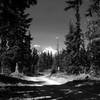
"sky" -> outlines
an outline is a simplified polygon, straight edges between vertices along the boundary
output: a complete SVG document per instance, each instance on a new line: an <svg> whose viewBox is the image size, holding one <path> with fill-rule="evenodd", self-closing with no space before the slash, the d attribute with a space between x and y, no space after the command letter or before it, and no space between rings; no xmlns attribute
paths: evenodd
<svg viewBox="0 0 100 100"><path fill-rule="evenodd" d="M31 26L30 28L32 36L35 39L32 41L32 45L39 45L43 48L52 47L53 49L57 49L57 41L56 37L60 38L59 39L59 49L65 48L64 41L66 33L67 35L68 33L68 28L69 20L74 18L74 14L72 10L71 10L67 12L64 11L64 9L66 6L65 0L37 0L38 4L34 6L27 10L30 14L30 15L33 19L32 24L31 22ZM83 17L82 22L83 24L84 22L84 25L82 27L86 26L85 23L87 23L83 20L85 20ZM83 6L82 11L83 12L84 12L83 8L84 8ZM86 3L85 6L87 5Z"/></svg>

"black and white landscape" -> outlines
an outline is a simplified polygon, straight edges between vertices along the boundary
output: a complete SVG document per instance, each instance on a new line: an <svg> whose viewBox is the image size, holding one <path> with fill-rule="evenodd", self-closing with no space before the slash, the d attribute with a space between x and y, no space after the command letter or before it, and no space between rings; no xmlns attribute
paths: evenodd
<svg viewBox="0 0 100 100"><path fill-rule="evenodd" d="M0 0L0 100L100 100L100 0Z"/></svg>

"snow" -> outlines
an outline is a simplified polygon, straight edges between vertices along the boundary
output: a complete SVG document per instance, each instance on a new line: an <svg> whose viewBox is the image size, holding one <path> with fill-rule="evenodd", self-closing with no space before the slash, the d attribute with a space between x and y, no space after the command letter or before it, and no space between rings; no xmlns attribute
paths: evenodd
<svg viewBox="0 0 100 100"><path fill-rule="evenodd" d="M63 73L58 73L50 77L49 74L45 74L44 76L32 77L26 77L28 76L24 77L25 79L30 81L34 81L39 82L37 81L42 82L44 83L34 84L34 86L38 86L51 85L61 85L66 83L70 81L77 80L81 80L86 79L87 75L92 81L92 79L95 80L100 80L100 78L98 78L91 76L88 74L82 73L84 74L76 75L67 75ZM32 83L31 85L33 86Z"/></svg>
<svg viewBox="0 0 100 100"><path fill-rule="evenodd" d="M39 84L41 83L38 84L35 84L35 86L39 86L48 85L58 85L63 84L61 82L54 80L51 78L47 76L40 76L38 77L25 77L25 80L34 81L38 82L39 81L44 83Z"/></svg>
<svg viewBox="0 0 100 100"><path fill-rule="evenodd" d="M50 77L50 73L46 73L42 76L38 76L34 77L25 76L23 75L22 77L22 74L20 78L25 80L30 81L36 82L38 83L30 84L25 84L19 83L14 85L17 86L15 85L20 86L37 86L52 85L61 85L66 83L70 81L77 80L81 80L86 79L87 75L90 79L99 80L100 80L100 78L92 77L88 74L73 75L68 75L64 73L57 73L55 74ZM11 84L6 84L0 83L0 86L11 86ZM14 77L18 77L17 76L19 77L19 75L14 74L13 78Z"/></svg>
<svg viewBox="0 0 100 100"><path fill-rule="evenodd" d="M44 82L40 84L41 83L37 84L34 84L34 86L38 86L51 85L61 85L66 83L70 81L82 79L86 79L84 78L89 75L85 74L82 74L77 76L75 75L66 75L61 73L57 73L59 74L56 74L50 77L49 74L43 76L33 77L29 77L27 76L23 78L26 80L39 82L37 81ZM32 83L31 85L33 86Z"/></svg>
<svg viewBox="0 0 100 100"><path fill-rule="evenodd" d="M11 98L8 100L41 100L45 99L43 100L50 99L52 97L50 96L40 96L40 97L28 98L21 98L21 99L18 97L14 98L16 99Z"/></svg>
<svg viewBox="0 0 100 100"><path fill-rule="evenodd" d="M35 100L39 100L42 99L40 100L46 99L50 99L52 97L50 96L42 96L33 98Z"/></svg>

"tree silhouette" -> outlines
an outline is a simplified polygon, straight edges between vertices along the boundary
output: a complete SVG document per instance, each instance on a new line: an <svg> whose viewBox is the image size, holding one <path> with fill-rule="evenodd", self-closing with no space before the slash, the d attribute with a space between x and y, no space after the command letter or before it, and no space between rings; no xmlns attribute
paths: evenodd
<svg viewBox="0 0 100 100"><path fill-rule="evenodd" d="M10 51L14 46L18 46L19 49L17 54L16 56L18 57L15 57L14 62L19 62L23 63L24 66L25 61L24 61L26 53L27 52L28 55L29 52L30 51L29 48L31 47L29 46L28 45L28 49L27 49L24 48L26 44L26 42L30 41L31 40L27 34L28 29L30 25L30 23L32 20L32 18L27 18L29 17L29 13L25 14L25 9L30 7L30 5L33 5L37 3L36 0L20 0L22 1L18 0L0 0L0 22L1 20L0 27L0 31L1 47L2 51L5 51L3 52L2 52L3 54L6 50L8 53L10 48ZM16 52L18 51L13 51L13 53ZM9 47L9 49L7 48ZM29 51L28 51L26 50L29 50ZM30 54L29 55L30 57Z"/></svg>
<svg viewBox="0 0 100 100"><path fill-rule="evenodd" d="M79 35L80 38L80 30L81 32L80 25L80 16L79 9L82 4L82 0L68 0L67 2L66 0L67 6L64 10L67 11L73 8L75 11L76 20L77 30L77 37Z"/></svg>
<svg viewBox="0 0 100 100"><path fill-rule="evenodd" d="M76 41L77 36L76 33L76 29L75 24L74 26L72 22L70 22L69 27L69 33L65 36L65 40L66 50L64 60L66 63L64 64L66 67L66 71L69 73L74 73L72 74L77 73L83 69L78 66L84 66L85 60L84 56L85 57L84 53L85 55L85 51L84 48L80 47L79 52L76 51L77 47L76 49L77 42Z"/></svg>
<svg viewBox="0 0 100 100"><path fill-rule="evenodd" d="M39 56L38 66L40 71L46 70L51 68L53 62L53 58L52 54L48 52L48 53L43 52L43 54L42 52Z"/></svg>
<svg viewBox="0 0 100 100"><path fill-rule="evenodd" d="M38 63L39 57L37 49L34 48L32 52L32 62L31 71L33 74L37 74L38 67Z"/></svg>
<svg viewBox="0 0 100 100"><path fill-rule="evenodd" d="M99 67L97 66L100 66L99 59L100 61L99 57L100 59L100 52L99 54L100 48L100 35L99 31L100 27L100 18L99 20L100 16L100 0L90 0L91 2L91 4L88 9L86 13L86 16L90 16L91 18L96 14L97 15L97 19L93 20L90 20L88 24L88 31L85 33L87 33L87 37L89 41L88 48L89 55L90 61L91 62L90 65L92 67L93 67L93 65L97 72Z"/></svg>
<svg viewBox="0 0 100 100"><path fill-rule="evenodd" d="M100 58L99 60L100 56L100 52L99 54L100 49L99 44L100 46L100 37L99 28L100 30L99 22L100 24L99 20L94 20L96 21L89 21L88 25L87 29L88 27L88 29L85 34L86 34L86 37L89 42L87 48L88 56L89 62L90 60L90 65L89 65L91 69L93 66L95 66L95 68L99 66L100 64L99 62Z"/></svg>
<svg viewBox="0 0 100 100"><path fill-rule="evenodd" d="M79 9L80 11L80 7L82 4L82 0L68 0L67 2L66 0L67 6L64 10L67 11L68 11L68 10L73 8L75 11L76 22L76 26L74 31L73 33L71 28L70 31L72 31L68 33L70 33L69 36L66 36L66 42L68 37L69 38L71 42L73 39L74 42L70 44L73 45L72 47L74 51L73 54L74 52L74 56L73 57L75 58L74 61L75 59L74 64L76 63L77 66L79 66L79 56L80 48L82 47L83 49L82 40L82 35L80 25L80 14ZM72 56L71 58L73 59ZM72 33L74 34L71 34ZM66 43L65 44L66 46Z"/></svg>

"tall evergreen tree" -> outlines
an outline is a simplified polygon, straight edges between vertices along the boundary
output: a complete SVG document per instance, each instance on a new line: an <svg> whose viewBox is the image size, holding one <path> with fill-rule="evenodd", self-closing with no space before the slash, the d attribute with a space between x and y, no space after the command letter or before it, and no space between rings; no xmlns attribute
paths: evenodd
<svg viewBox="0 0 100 100"><path fill-rule="evenodd" d="M89 7L87 11L86 16L91 16L91 18L96 14L97 15L97 19L95 20L90 21L88 25L88 31L85 33L87 33L88 41L89 39L88 51L90 55L89 57L90 59L90 63L91 61L90 65L91 67L94 66L96 67L94 67L95 69L100 67L97 66L100 66L100 62L99 64L100 58L99 60L100 56L100 32L99 34L100 26L100 0L89 0L91 1L91 5Z"/></svg>
<svg viewBox="0 0 100 100"><path fill-rule="evenodd" d="M0 22L1 20L0 27L0 31L1 45L2 51L9 52L9 50L13 50L11 49L15 47L13 46L17 46L18 47L17 51L13 51L12 53L17 52L17 54L14 60L15 64L16 62L18 63L20 62L22 64L24 60L22 61L21 57L22 58L24 59L24 55L23 57L25 51L28 51L22 48L26 47L25 46L25 44L26 42L31 40L32 39L28 38L30 36L27 36L27 35L27 31L30 25L30 22L33 20L30 18L28 18L29 14L25 14L25 9L30 7L30 5L32 5L36 4L36 0L9 0L5 1L7 0L0 0ZM7 49L7 45L8 45L9 49ZM26 36L27 38L27 39L26 41Z"/></svg>
<svg viewBox="0 0 100 100"><path fill-rule="evenodd" d="M72 8L75 10L76 24L74 32L69 32L74 34L72 35L67 36L69 35L66 36L66 42L68 37L71 41L75 41L70 45L74 45L72 47L73 51L74 51L72 55L74 56L72 57L71 58L75 60L74 63L75 65L79 66L79 57L80 49L83 48L82 45L83 47L82 42L82 35L80 25L80 14L79 10L80 12L80 7L82 4L82 0L70 0L66 1L66 2L68 6L65 8L65 12L66 11Z"/></svg>
<svg viewBox="0 0 100 100"><path fill-rule="evenodd" d="M75 67L79 66L79 59L75 58L77 57L76 46L76 41L75 43L76 34L75 36L76 32L75 34L76 29L75 26L71 23L70 22L69 29L69 35L68 33L65 37L65 41L66 49L64 60L66 60L63 62L67 62L65 64L67 72L71 73L72 69L71 66L75 66ZM74 67L73 69L75 69Z"/></svg>
<svg viewBox="0 0 100 100"><path fill-rule="evenodd" d="M90 66L89 64L90 68L91 68L95 66L96 69L96 67L100 68L97 66L100 66L100 62L99 64L100 58L99 60L100 56L100 33L99 32L100 28L99 23L100 23L97 19L97 22L96 20L94 21L89 21L87 29L88 28L87 32L86 30L86 35L87 39L89 42L87 46L88 58L90 62Z"/></svg>
<svg viewBox="0 0 100 100"><path fill-rule="evenodd" d="M31 71L33 74L37 74L38 66L39 57L37 49L34 48L32 52L32 62Z"/></svg>
<svg viewBox="0 0 100 100"><path fill-rule="evenodd" d="M68 65L68 66L74 63L72 59L76 59L75 58L71 56L75 55L75 51L74 50L75 46L74 48L75 43L74 39L75 35L75 28L73 24L71 23L70 22L69 29L69 34L66 35L65 38L66 52L66 61Z"/></svg>

